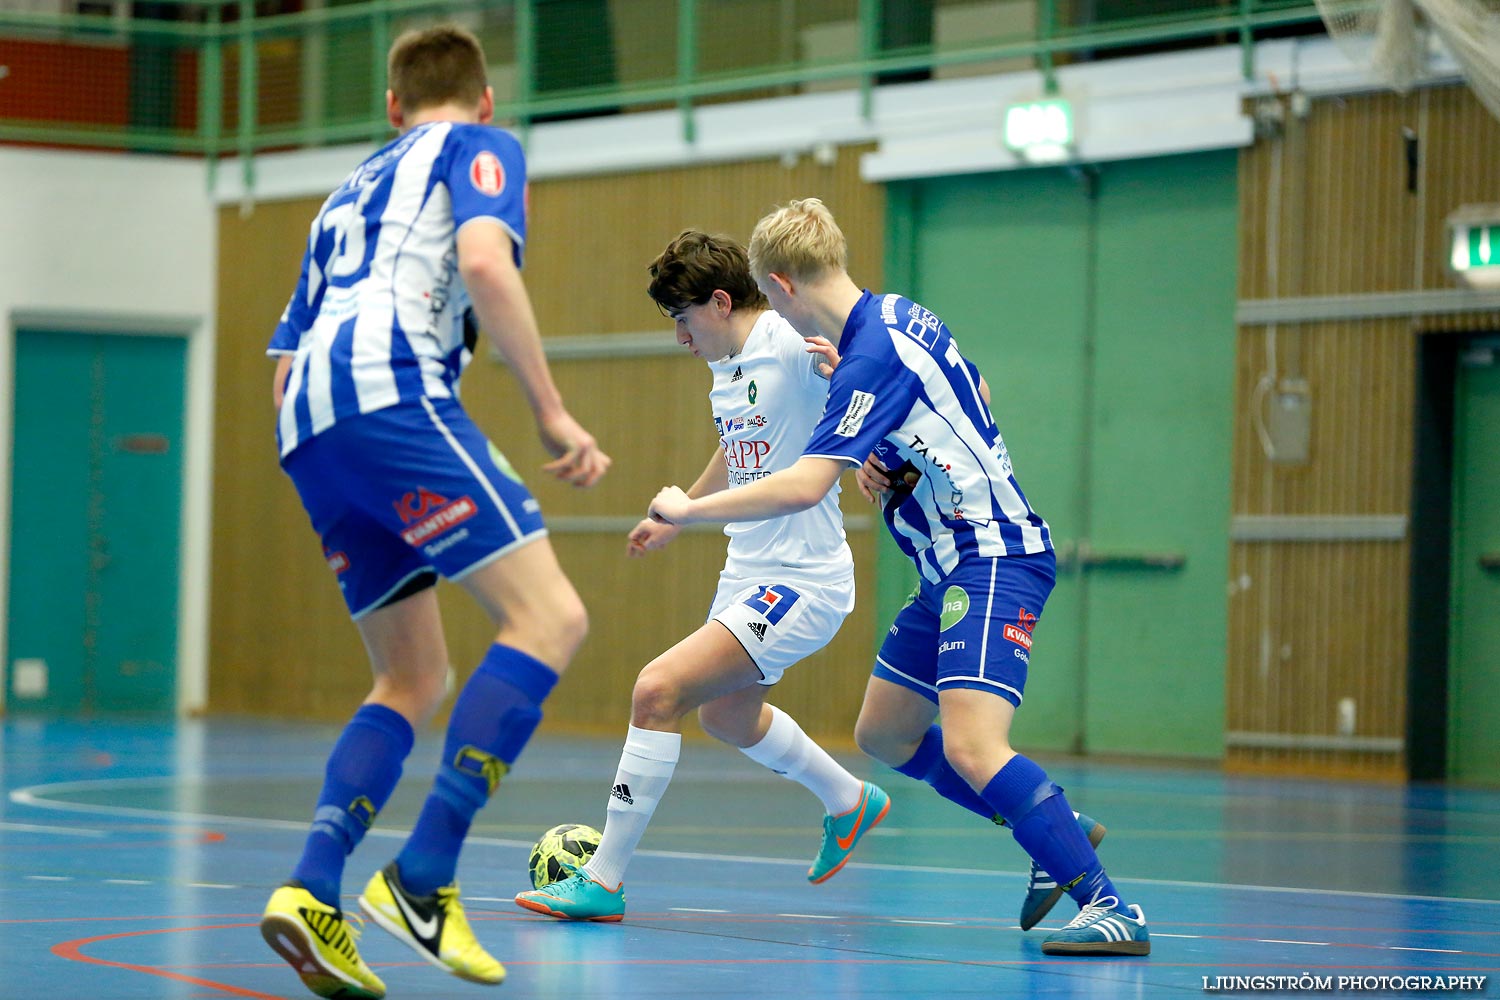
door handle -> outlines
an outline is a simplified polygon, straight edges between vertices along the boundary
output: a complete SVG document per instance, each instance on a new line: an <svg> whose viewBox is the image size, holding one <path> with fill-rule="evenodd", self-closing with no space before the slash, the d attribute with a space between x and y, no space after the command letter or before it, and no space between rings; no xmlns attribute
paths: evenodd
<svg viewBox="0 0 1500 1000"><path fill-rule="evenodd" d="M1091 548L1086 540L1075 542L1065 542L1057 546L1058 565L1060 570L1084 569L1170 571L1181 570L1186 564L1186 554L1171 552L1108 550L1098 550Z"/></svg>

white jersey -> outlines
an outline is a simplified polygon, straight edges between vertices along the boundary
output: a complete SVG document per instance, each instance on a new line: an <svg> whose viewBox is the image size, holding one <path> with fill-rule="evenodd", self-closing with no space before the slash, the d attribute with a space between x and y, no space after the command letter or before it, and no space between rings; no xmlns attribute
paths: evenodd
<svg viewBox="0 0 1500 1000"><path fill-rule="evenodd" d="M798 460L826 405L828 383L818 372L819 357L808 353L806 341L774 310L761 314L738 355L708 364L714 376L710 401L728 473L728 488L732 489L789 467ZM836 482L825 497L808 510L766 520L729 523L723 531L730 538L724 576L799 581L846 592L852 608L853 562L838 501L840 487Z"/></svg>

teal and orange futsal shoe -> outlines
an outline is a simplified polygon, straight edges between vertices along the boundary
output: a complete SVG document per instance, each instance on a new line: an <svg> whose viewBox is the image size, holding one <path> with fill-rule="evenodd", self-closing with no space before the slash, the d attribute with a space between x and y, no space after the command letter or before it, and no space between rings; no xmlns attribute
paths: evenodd
<svg viewBox="0 0 1500 1000"><path fill-rule="evenodd" d="M567 877L538 889L523 892L516 895L515 903L522 908L561 919L603 922L622 921L625 907L623 883L612 890L595 880L582 868L564 863L564 868L570 872Z"/></svg>
<svg viewBox="0 0 1500 1000"><path fill-rule="evenodd" d="M815 884L822 883L838 872L847 862L854 848L863 835L882 821L888 813L890 802L888 795L879 787L868 781L863 783L858 803L850 810L837 816L825 815L823 822L823 837L819 852L808 872L808 880Z"/></svg>
<svg viewBox="0 0 1500 1000"><path fill-rule="evenodd" d="M1041 951L1046 954L1081 955L1117 955L1144 956L1150 953L1149 933L1142 909L1136 904L1122 908L1117 897L1108 896L1090 901L1071 922L1044 939Z"/></svg>
<svg viewBox="0 0 1500 1000"><path fill-rule="evenodd" d="M1023 931L1028 931L1046 916L1062 896L1065 890L1033 860L1031 864L1030 877L1025 898L1020 911L1019 924ZM1077 819L1092 847L1097 848L1106 834L1106 826L1083 814L1078 814Z"/></svg>

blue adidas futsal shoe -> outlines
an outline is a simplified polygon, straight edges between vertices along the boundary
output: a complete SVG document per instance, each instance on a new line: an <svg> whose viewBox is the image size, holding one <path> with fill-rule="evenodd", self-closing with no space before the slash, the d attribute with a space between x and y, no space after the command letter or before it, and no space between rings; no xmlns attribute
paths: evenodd
<svg viewBox="0 0 1500 1000"><path fill-rule="evenodd" d="M846 864L856 844L864 834L882 821L888 813L890 802L888 795L879 787L868 781L862 783L860 798L853 808L837 816L825 815L822 841L819 852L808 872L808 880L816 885L829 879Z"/></svg>
<svg viewBox="0 0 1500 1000"><path fill-rule="evenodd" d="M1030 878L1020 912L1019 925L1023 931L1030 930L1046 916L1065 892L1034 859L1031 863ZM1096 848L1105 836L1106 826L1083 814L1078 814L1078 822L1087 836L1092 847Z"/></svg>
<svg viewBox="0 0 1500 1000"><path fill-rule="evenodd" d="M1141 908L1135 904L1122 908L1117 897L1108 896L1096 899L1084 907L1071 922L1044 939L1041 950L1046 954L1111 955L1145 956L1150 953L1149 931Z"/></svg>

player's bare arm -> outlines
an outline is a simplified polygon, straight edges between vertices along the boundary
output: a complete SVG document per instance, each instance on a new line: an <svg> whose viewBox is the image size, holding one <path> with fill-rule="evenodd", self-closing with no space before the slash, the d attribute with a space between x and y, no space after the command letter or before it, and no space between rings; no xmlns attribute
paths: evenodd
<svg viewBox="0 0 1500 1000"><path fill-rule="evenodd" d="M646 552L662 548L672 541L681 530L680 526L648 518L640 521L628 536L627 555L633 557L643 556ZM702 497L726 489L728 485L728 471L722 449L716 447L702 474L687 491L687 495L692 498Z"/></svg>
<svg viewBox="0 0 1500 1000"><path fill-rule="evenodd" d="M278 357L273 379L273 401L275 410L279 412L284 398L287 380L293 361L293 355L283 354Z"/></svg>
<svg viewBox="0 0 1500 1000"><path fill-rule="evenodd" d="M801 511L818 503L834 484L847 466L837 459L804 456L790 467L738 488L695 499L676 486L663 487L651 504L649 514L651 518L679 525L701 522L727 522L768 519Z"/></svg>
<svg viewBox="0 0 1500 1000"><path fill-rule="evenodd" d="M556 460L544 466L545 471L577 486L592 486L605 474L611 462L592 436L566 410L547 365L530 300L513 255L510 237L499 223L481 219L464 226L457 235L459 271L472 300L480 324L520 382L535 417L542 442Z"/></svg>

